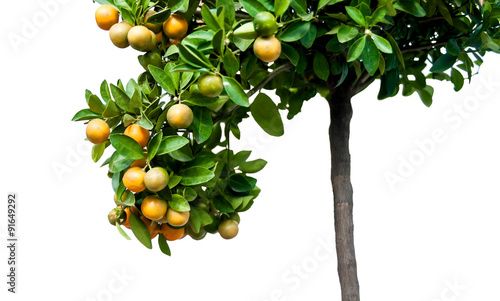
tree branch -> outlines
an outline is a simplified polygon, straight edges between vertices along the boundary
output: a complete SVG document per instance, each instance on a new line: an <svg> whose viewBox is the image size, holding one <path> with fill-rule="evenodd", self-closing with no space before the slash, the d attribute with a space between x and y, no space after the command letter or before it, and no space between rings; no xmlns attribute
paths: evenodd
<svg viewBox="0 0 500 301"><path fill-rule="evenodd" d="M438 42L433 44L423 45L410 47L402 49L401 50L402 53L417 52L424 50L426 50L433 49L437 47L446 45L447 43L447 41L441 41L443 42Z"/></svg>

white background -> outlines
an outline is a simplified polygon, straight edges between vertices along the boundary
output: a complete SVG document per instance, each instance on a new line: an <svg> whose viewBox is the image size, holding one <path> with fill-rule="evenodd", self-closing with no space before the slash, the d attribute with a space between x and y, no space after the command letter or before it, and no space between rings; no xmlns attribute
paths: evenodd
<svg viewBox="0 0 500 301"><path fill-rule="evenodd" d="M131 49L119 50L112 45L106 33L95 26L94 12L98 5L89 1L6 1L2 7L1 34L1 109L0 128L2 164L0 175L0 197L5 200L0 207L0 233L5 247L7 193L19 193L19 275L17 296L6 292L7 248L0 248L0 299L15 300L145 300L149 299L242 301L299 300L340 300L335 254L330 245L333 235L332 195L329 180L328 105L318 97L304 104L303 112L291 121L286 121L286 135L271 139L250 120L244 123L241 142L236 148L256 150L251 158L264 157L270 164L257 176L262 193L251 210L242 214L239 236L230 242L213 235L202 241L187 239L171 243L172 257L164 256L155 244L153 250L146 249L135 240L126 241L108 223L106 215L113 207L113 192L105 169L91 161L89 143L84 141L84 124L70 121L75 112L85 107L84 90L89 89L97 93L102 79L112 82L137 76L143 69L136 61L138 53ZM480 73L461 91L455 94L450 83L432 82L435 89L434 105L429 109L415 96L377 101L378 83L353 99L354 113L351 136L352 172L355 203L355 235L362 300L411 301L459 300L464 301L499 299L499 235L500 105L497 98L500 93L499 57L489 54ZM413 171L406 166L400 182L391 188L386 178L388 172L397 175L403 161L413 162ZM424 155L415 141L428 141L437 129L445 138L427 145L429 151ZM26 32L27 22L35 22L35 32ZM26 39L16 46L11 40L14 35ZM49 18L42 7L44 3L56 3L48 8ZM465 104L463 116L456 110Z"/></svg>

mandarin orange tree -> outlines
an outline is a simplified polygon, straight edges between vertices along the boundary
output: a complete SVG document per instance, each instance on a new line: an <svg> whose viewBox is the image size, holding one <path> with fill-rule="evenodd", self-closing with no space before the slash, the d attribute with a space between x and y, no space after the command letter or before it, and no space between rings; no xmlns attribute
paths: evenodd
<svg viewBox="0 0 500 301"><path fill-rule="evenodd" d="M500 1L450 0L241 0L157 0L100 0L95 16L98 27L109 31L111 42L119 48L131 47L139 51L139 62L146 70L136 78L114 84L102 83L99 96L87 90L85 94L88 107L75 114L73 121L88 121L87 137L94 145L91 158L97 162L109 147L112 151L102 165L108 167L117 206L107 216L125 238L129 238L120 225L130 228L139 241L152 249L151 239L157 236L160 250L170 256L168 242L189 235L198 241L208 233L219 233L225 239L234 238L239 232L240 213L250 208L260 192L254 175L268 163L262 159L249 161L250 151L232 152L230 139L246 139L238 125L246 118L253 118L267 134L274 136L284 135L280 110L286 111L289 120L299 113L304 102L319 94L329 103L331 120L330 134L333 199L339 276L343 301L360 300L353 236L353 199L350 175L349 130L352 115L351 98L373 83L380 84L378 98L383 99L400 94L407 96L417 93L425 106L431 106L433 99L432 81L451 81L456 92L476 73L486 52L499 52ZM280 102L272 101L271 94L276 94Z"/></svg>

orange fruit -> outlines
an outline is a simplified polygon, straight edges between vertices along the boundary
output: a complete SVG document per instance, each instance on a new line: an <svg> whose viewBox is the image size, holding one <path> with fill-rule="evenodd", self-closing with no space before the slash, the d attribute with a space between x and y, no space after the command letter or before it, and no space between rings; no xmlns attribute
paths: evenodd
<svg viewBox="0 0 500 301"><path fill-rule="evenodd" d="M124 184L126 188L133 192L140 192L145 191L146 187L144 183L144 178L146 173L140 168L138 167L130 167L125 173L123 177L123 184Z"/></svg>
<svg viewBox="0 0 500 301"><path fill-rule="evenodd" d="M111 131L109 126L104 120L100 119L93 119L87 124L86 131L86 135L88 140L94 144L99 144L105 142L109 137Z"/></svg>
<svg viewBox="0 0 500 301"><path fill-rule="evenodd" d="M150 136L150 132L137 124L131 124L125 129L124 133L125 135L130 137L140 144L139 145L143 148L146 147L149 141Z"/></svg>
<svg viewBox="0 0 500 301"><path fill-rule="evenodd" d="M147 164L146 160L148 156L146 150L147 149L143 149L145 158L144 159L140 159L133 161L133 163L129 166L132 167L137 167L144 168Z"/></svg>
<svg viewBox="0 0 500 301"><path fill-rule="evenodd" d="M167 216L167 222L171 225L175 227L181 227L185 225L186 225L189 220L190 216L190 212L188 211L184 212L180 212L175 210L171 208L169 208L166 214Z"/></svg>
<svg viewBox="0 0 500 301"><path fill-rule="evenodd" d="M112 42L116 47L121 48L126 48L130 45L127 37L128 33L132 27L127 23L125 23L121 22L121 23L114 24L110 29L109 31L109 35Z"/></svg>
<svg viewBox="0 0 500 301"><path fill-rule="evenodd" d="M96 10L95 15L96 22L98 26L99 27L104 30L109 30L114 24L118 23L119 19L119 14L117 10L113 7L109 5L102 5Z"/></svg>
<svg viewBox="0 0 500 301"><path fill-rule="evenodd" d="M253 49L256 56L260 59L265 62L271 63L278 59L281 53L281 43L276 37L272 36L267 37L259 36L254 42Z"/></svg>
<svg viewBox="0 0 500 301"><path fill-rule="evenodd" d="M176 104L169 108L167 115L167 123L175 129L185 129L189 127L193 121L194 118L192 110L187 105L183 104Z"/></svg>
<svg viewBox="0 0 500 301"><path fill-rule="evenodd" d="M176 229L172 228L167 224L163 224L160 229L159 232L163 234L168 241L174 241L184 237L185 231L185 229L184 228Z"/></svg>
<svg viewBox="0 0 500 301"><path fill-rule="evenodd" d="M140 216L141 219L147 227L152 239L156 237L158 234L159 233L158 228L159 225L155 222L153 222L145 217L146 216Z"/></svg>
<svg viewBox="0 0 500 301"><path fill-rule="evenodd" d="M131 28L128 33L127 36L128 41L131 47L139 51L147 51L154 48L155 44L152 43L152 35L156 35L146 27L141 25L139 25Z"/></svg>
<svg viewBox="0 0 500 301"><path fill-rule="evenodd" d="M167 171L163 168L161 167L155 167L151 169L146 173L144 181L147 189L151 191L156 192L163 190L168 184L169 180L169 175Z"/></svg>
<svg viewBox="0 0 500 301"><path fill-rule="evenodd" d="M188 30L188 24L185 18L180 15L176 14L172 14L163 24L163 30L166 36L174 40L183 38L186 34Z"/></svg>
<svg viewBox="0 0 500 301"><path fill-rule="evenodd" d="M152 196L147 196L143 201L141 205L141 210L144 216L152 220L159 220L163 217L164 217L167 212L167 202L159 197L155 195L150 195Z"/></svg>

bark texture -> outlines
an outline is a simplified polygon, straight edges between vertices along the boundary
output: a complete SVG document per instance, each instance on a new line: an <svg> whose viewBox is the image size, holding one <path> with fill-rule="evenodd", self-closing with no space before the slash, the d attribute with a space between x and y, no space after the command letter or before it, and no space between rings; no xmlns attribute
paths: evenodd
<svg viewBox="0 0 500 301"><path fill-rule="evenodd" d="M331 179L334 197L334 213L336 240L336 246L338 266L338 273L340 281L342 297L342 301L359 301L360 299L354 243L353 204L353 191L350 178L351 168L349 147L350 127L350 123L353 113L351 103L351 99L355 92L352 87L342 87L335 88L330 88L330 92L331 98L329 99L331 124L329 134L330 138L331 156Z"/></svg>

